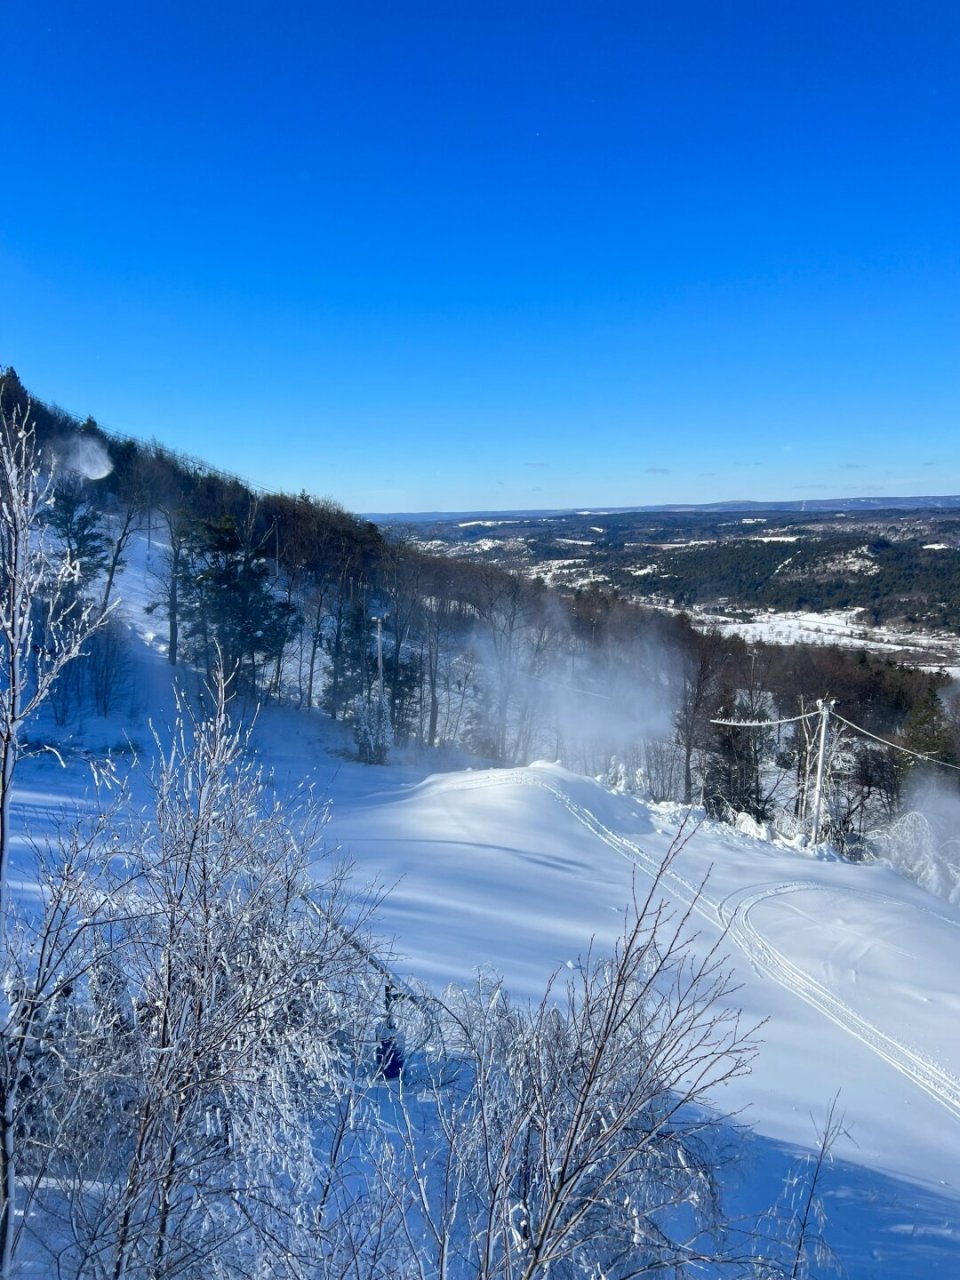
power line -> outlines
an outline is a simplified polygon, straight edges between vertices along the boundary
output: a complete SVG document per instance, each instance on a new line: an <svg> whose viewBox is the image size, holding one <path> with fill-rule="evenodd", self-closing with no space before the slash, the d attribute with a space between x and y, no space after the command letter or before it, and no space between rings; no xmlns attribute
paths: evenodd
<svg viewBox="0 0 960 1280"><path fill-rule="evenodd" d="M960 766L933 757L928 754L917 752L879 736L853 723L837 713L833 712L834 717L855 731L884 745L927 763L960 771Z"/></svg>
<svg viewBox="0 0 960 1280"><path fill-rule="evenodd" d="M787 724L794 723L817 717L820 713L816 710L794 717L775 720L739 721L712 719L708 723L721 726L743 728L764 728L775 727Z"/></svg>
<svg viewBox="0 0 960 1280"><path fill-rule="evenodd" d="M960 771L960 766L936 758L928 754L917 752L880 736L848 720L833 709L829 714L849 728L885 746L922 761L942 767ZM819 711L813 711L794 717L776 720L740 721L712 719L708 722L719 726L741 728L768 728L798 722L817 717L822 713Z"/></svg>

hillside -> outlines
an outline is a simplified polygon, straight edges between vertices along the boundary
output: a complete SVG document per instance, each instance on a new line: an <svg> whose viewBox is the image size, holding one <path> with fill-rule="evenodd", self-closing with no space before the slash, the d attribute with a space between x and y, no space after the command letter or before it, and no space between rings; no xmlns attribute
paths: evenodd
<svg viewBox="0 0 960 1280"><path fill-rule="evenodd" d="M176 1169L184 1149L221 1171L235 1122L200 1048L171 1085L166 1071L189 1038L168 1026L206 1028L195 991L174 980L180 962L218 989L229 962L204 943L210 920L243 904L284 857L200 881L196 918L182 908L181 889L212 856L233 856L253 823L249 857L262 859L308 792L331 804L322 844L353 865L348 885L329 875L330 857L311 862L315 888L282 889L301 930L310 893L347 893L332 935L347 958L358 1022L339 1011L321 1055L326 1092L350 1085L342 1105L363 1107L365 1135L431 1133L422 1092L432 1063L440 1064L435 1106L445 1106L456 1056L430 1013L451 982L475 991L474 1017L492 1009L477 971L501 973L522 1020L549 990L545 1027L566 978L576 982L621 946L632 903L668 913L647 954L654 1007L682 998L683 973L719 960L729 976L703 1008L708 1027L741 1027L759 1052L743 1051L706 1100L697 1093L670 1123L712 1136L706 1168L719 1179L729 1212L756 1215L788 1189L771 1233L791 1221L790 1190L802 1196L819 1130L842 1114L820 1187L832 1225L827 1233L850 1277L954 1275L958 1264L958 1187L951 1134L960 1116L960 1048L953 978L960 956L958 885L949 841L920 855L866 825L902 813L915 780L956 765L942 678L844 649L756 648L596 593L570 598L508 572L423 554L316 500L263 496L156 448L94 478L72 469L45 518L24 536L65 557L61 579L72 609L105 610L101 620L29 725L14 787L8 884L26 937L51 898L50 882L72 892L75 864L86 868L75 907L78 938L88 930L88 891L120 873L88 962L91 975L20 1002L31 1025L49 1025L56 1061L70 1063L76 1029L112 1007L110 990L129 991L95 1049L107 1085L83 1104L103 1108L122 1069L130 1097L92 1136L141 1113L151 1136L158 1081L169 1115L181 1116L181 1095L196 1097L193 1119L164 1158ZM833 735L824 828L813 839L803 806L812 797L809 692L831 687L852 716L899 741ZM230 714L256 724L236 766L246 783L204 799L216 757L196 767L189 752L219 723L203 687L231 653ZM163 1175L128 1196L129 1179L79 1170L69 1207L109 1192L152 1232L151 1187L165 1200ZM428 1028L410 1047L411 1099L387 1084L398 1027L414 1010ZM178 831L198 806L205 858L181 844L184 863L151 860L154 836ZM657 1098L679 1098L698 1070L686 1042ZM25 1252L38 1276L70 1233L61 1225ZM120 813L98 819L96 780L125 784ZM138 457L163 478L160 494L124 489ZM299 995L271 1011L302 1053ZM245 973L251 954L270 957L275 938L262 930L229 960ZM251 1019L258 1030L246 1050L269 1075L272 1027ZM362 1186L384 1186L374 1140L357 1158ZM684 940L677 970L661 970L660 946L675 921ZM136 939L164 916L184 932L176 958L164 938ZM152 991L164 981L180 1022L156 1022ZM144 910L152 874L173 870L160 911ZM340 924L382 896L368 938ZM684 1189L663 1220L667 1227L694 1194L683 1160L672 1171ZM22 643L40 680L59 633L44 646ZM151 957L141 988L113 953ZM254 1109L264 1100L244 1068L230 1082ZM34 1191L56 1221L60 1204L39 1172ZM88 1229L110 1251L116 1213ZM309 1146L327 1132L314 1112L299 1137ZM170 737L178 696L195 720ZM190 1220L197 1180L180 1175ZM275 1151L282 1180L300 1174ZM58 1099L75 1125L69 1086ZM407 1150L416 1179L419 1137ZM320 989L324 1009L343 993ZM150 767L168 770L163 793ZM657 1034L656 1016L637 1036Z"/></svg>
<svg viewBox="0 0 960 1280"><path fill-rule="evenodd" d="M956 635L960 629L960 525L952 499L919 499L884 505L878 500L807 504L738 505L558 513L506 513L421 520L411 527L424 547L518 569L570 591L601 586L637 602L722 612L857 610L862 627L890 623Z"/></svg>
<svg viewBox="0 0 960 1280"><path fill-rule="evenodd" d="M512 770L431 772L429 763L369 768L342 760L338 732L325 718L276 709L262 711L254 740L277 794L292 794L310 779L332 803L326 841L351 859L355 886L375 882L387 890L376 929L394 941L396 971L442 990L451 981L469 983L479 965L501 971L516 998L538 1000L552 971L575 963L589 945L612 947L634 887L640 895L679 832L685 845L663 886L679 912L694 906L691 928L695 953L702 954L719 940L738 987L732 998L749 1023L763 1022L752 1074L730 1084L715 1101L725 1111L737 1111L756 1134L743 1160L723 1176L736 1203L755 1205L773 1197L790 1160L810 1148L832 1099L837 1095L845 1123L825 1185L830 1240L852 1278L951 1276L960 1264L960 1193L952 1135L960 1117L960 1045L954 975L960 962L960 911L925 894L885 866L857 867L715 825L675 805L652 805L547 763ZM49 756L25 764L15 806L17 824L39 834L90 792L87 760L111 737L111 726L92 720L71 741L66 770ZM137 685L163 689L163 662L141 650ZM145 741L142 714L138 726L125 716L124 731Z"/></svg>

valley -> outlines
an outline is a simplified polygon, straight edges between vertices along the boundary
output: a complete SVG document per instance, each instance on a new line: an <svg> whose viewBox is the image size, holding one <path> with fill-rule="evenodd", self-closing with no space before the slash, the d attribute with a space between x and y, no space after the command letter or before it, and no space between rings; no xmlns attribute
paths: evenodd
<svg viewBox="0 0 960 1280"><path fill-rule="evenodd" d="M840 643L861 642L878 652L915 653L929 663L955 665L955 639L960 627L960 517L947 505L865 510L855 501L830 511L769 510L752 503L749 510L601 511L448 518L409 525L405 531L427 550L509 567L567 591L611 590L624 599L657 607L686 610L707 626L713 618L726 629L743 624L755 629L784 615L801 626L803 640L814 638L818 624L810 615L827 615L823 631Z"/></svg>

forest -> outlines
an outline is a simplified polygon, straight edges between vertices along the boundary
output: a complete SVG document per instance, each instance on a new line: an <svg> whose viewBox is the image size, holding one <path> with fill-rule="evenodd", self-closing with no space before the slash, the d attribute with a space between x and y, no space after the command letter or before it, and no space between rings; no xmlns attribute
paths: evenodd
<svg viewBox="0 0 960 1280"><path fill-rule="evenodd" d="M663 605L797 611L862 610L864 622L955 633L960 629L960 553L957 516L953 507L843 509L806 512L751 505L748 517L735 505L724 511L651 512L647 511L544 514L531 513L506 519L427 521L416 526L416 535L432 548L541 575L567 588L592 580L632 601Z"/></svg>
<svg viewBox="0 0 960 1280"><path fill-rule="evenodd" d="M793 834L805 830L814 762L809 720L782 727L773 723L810 712L820 697L833 699L840 715L876 738L847 734L831 750L828 832L856 857L869 853L869 835L897 816L908 777L960 760L960 720L943 675L901 665L864 650L755 644L694 626L688 616L644 607L598 587L558 590L531 574L423 549L407 530L386 532L324 498L255 491L238 479L161 446L117 438L30 398L12 370L4 378L5 413L31 414L39 447L55 459L99 450L101 479L69 465L59 467L47 520L52 535L77 567L76 591L105 621L58 683L52 702L62 723L86 702L105 715L123 694L123 629L113 611L117 579L137 539L152 550L151 604L170 664L211 677L217 668L231 672L233 693L251 705L268 699L323 713L352 727L358 758L375 764L409 748L460 750L494 765L512 765L545 756L660 799L702 804L715 816L747 815ZM741 543L695 549L735 559L745 583L755 571ZM746 547L762 560L785 555L782 546L751 542ZM771 722L743 731L714 721ZM876 552L895 564L899 549L890 543ZM711 579L700 563L703 590Z"/></svg>
<svg viewBox="0 0 960 1280"><path fill-rule="evenodd" d="M243 713L249 703L282 697L352 722L360 759L384 762L392 731L407 743L466 742L505 762L560 725L534 693L551 662L598 690L618 660L650 690L659 684L655 653L672 641L642 614L604 597L564 601L516 577L422 558L326 503L262 494L155 448L120 449L88 423L65 435L62 415L15 403L0 416L0 948L0 1277L53 1275L70 1280L422 1280L709 1274L768 1280L809 1275L823 1254L817 1187L836 1127L828 1113L814 1165L789 1180L783 1199L749 1222L725 1209L721 1181L735 1133L710 1105L714 1090L749 1070L756 1030L730 1005L731 981L717 950L694 954L689 913L667 908L660 888L683 839L625 911L622 937L610 956L589 952L534 1005L515 1004L492 973L441 995L394 977L389 948L376 938L377 895L357 892L321 842L325 811L308 792L295 801L275 795L251 753ZM118 696L124 641L111 601L135 532L163 546L156 605L166 619L170 664L184 667L174 724L157 728L149 759L42 840L28 839L29 872L13 817L15 775L38 744L29 735L39 712L66 723L88 699L104 714ZM676 731L689 779L703 709L746 677L745 655L680 626L688 728ZM917 692L878 669L878 709ZM91 477L109 451L118 460L99 491Z"/></svg>

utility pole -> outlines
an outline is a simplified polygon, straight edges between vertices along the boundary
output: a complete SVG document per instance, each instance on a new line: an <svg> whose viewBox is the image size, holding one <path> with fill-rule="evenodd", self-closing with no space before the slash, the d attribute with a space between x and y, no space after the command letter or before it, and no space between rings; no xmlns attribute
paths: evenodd
<svg viewBox="0 0 960 1280"><path fill-rule="evenodd" d="M827 727L830 714L835 703L834 699L817 699L817 706L820 713L820 723L818 743L818 753L814 795L812 833L811 838L812 842L815 846L819 841L821 818L825 761Z"/></svg>
<svg viewBox="0 0 960 1280"><path fill-rule="evenodd" d="M384 697L383 645L383 616L377 616L375 620L377 624L377 642L378 664L378 692L381 705Z"/></svg>

